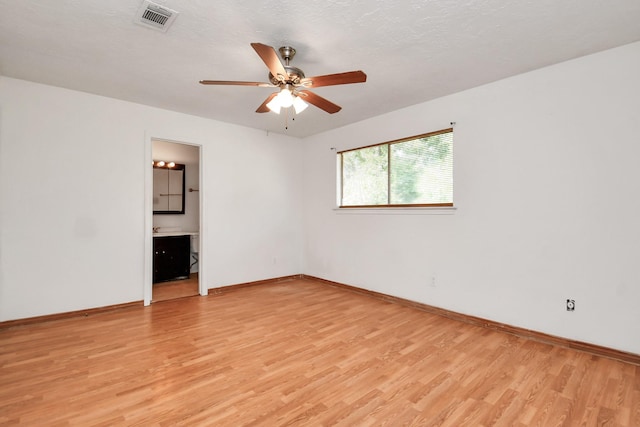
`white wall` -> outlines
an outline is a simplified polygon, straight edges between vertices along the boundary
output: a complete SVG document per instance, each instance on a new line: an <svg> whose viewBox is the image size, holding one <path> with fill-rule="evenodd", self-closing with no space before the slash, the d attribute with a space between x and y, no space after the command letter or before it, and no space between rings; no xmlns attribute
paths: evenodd
<svg viewBox="0 0 640 427"><path fill-rule="evenodd" d="M305 273L315 276L533 330L640 354L640 219L640 78L640 42L504 80L305 139ZM335 211L335 151L387 141L445 128L457 121L454 132L455 214L340 213ZM565 311L565 299L576 299L576 312Z"/></svg>
<svg viewBox="0 0 640 427"><path fill-rule="evenodd" d="M209 184L204 195L206 217L200 240L206 240L207 252L200 255L201 268L207 265L207 288L299 273L301 269L301 226L300 143L298 139L256 131L236 126L88 94L8 78L0 77L0 321L143 300L145 229L145 175L151 155L145 149L149 137L202 144L205 179Z"/></svg>

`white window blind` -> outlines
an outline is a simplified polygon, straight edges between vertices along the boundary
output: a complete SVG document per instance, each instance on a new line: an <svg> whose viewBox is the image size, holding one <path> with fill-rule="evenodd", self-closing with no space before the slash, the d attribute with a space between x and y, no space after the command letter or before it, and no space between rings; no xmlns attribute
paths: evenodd
<svg viewBox="0 0 640 427"><path fill-rule="evenodd" d="M339 176L341 181L340 192L340 207L414 206L453 206L453 132L451 128L440 131L338 153Z"/></svg>

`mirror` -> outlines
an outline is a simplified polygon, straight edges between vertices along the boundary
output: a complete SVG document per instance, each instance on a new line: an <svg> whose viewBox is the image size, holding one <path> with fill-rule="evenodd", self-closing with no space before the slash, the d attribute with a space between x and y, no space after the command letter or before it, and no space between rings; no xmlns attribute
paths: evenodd
<svg viewBox="0 0 640 427"><path fill-rule="evenodd" d="M164 162L154 162L153 171L153 214L185 214L185 165L169 163L165 165Z"/></svg>

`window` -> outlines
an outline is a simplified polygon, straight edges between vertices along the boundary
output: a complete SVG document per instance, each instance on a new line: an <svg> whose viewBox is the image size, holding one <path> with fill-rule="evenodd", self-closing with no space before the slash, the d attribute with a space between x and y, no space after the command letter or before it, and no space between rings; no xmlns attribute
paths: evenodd
<svg viewBox="0 0 640 427"><path fill-rule="evenodd" d="M426 206L453 206L453 128L361 148L342 151L337 154L339 181L339 204L340 208L359 207L403 207Z"/></svg>

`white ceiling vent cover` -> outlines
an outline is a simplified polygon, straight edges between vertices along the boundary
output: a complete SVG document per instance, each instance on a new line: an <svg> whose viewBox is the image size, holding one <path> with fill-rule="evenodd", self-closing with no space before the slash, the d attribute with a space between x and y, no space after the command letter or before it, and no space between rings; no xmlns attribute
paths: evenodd
<svg viewBox="0 0 640 427"><path fill-rule="evenodd" d="M166 32L177 16L178 12L152 2L148 0L144 0L138 11L134 20L138 24L164 32Z"/></svg>

